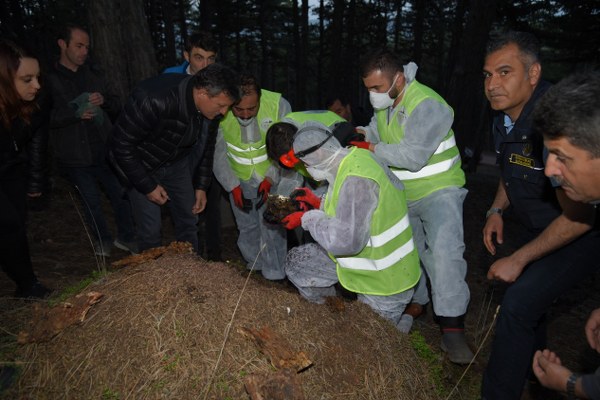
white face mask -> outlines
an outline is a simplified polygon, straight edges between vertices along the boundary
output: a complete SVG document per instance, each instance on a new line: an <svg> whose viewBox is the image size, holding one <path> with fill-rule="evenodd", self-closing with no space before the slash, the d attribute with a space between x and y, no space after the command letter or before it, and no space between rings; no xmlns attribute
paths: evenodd
<svg viewBox="0 0 600 400"><path fill-rule="evenodd" d="M389 96L390 91L393 89L397 79L399 75L396 76L391 85L389 89L384 93L369 92L369 96L371 104L375 110L380 110L388 108L392 106L396 98L402 94L404 90L397 96L394 99Z"/></svg>
<svg viewBox="0 0 600 400"><path fill-rule="evenodd" d="M246 127L250 125L255 119L255 117L244 119L237 117L235 118L237 119L239 124L243 127Z"/></svg>
<svg viewBox="0 0 600 400"><path fill-rule="evenodd" d="M334 175L330 169L332 164L338 155L342 150L340 147L337 151L320 163L315 165L306 167L307 171L316 181L321 181L325 180L332 181Z"/></svg>

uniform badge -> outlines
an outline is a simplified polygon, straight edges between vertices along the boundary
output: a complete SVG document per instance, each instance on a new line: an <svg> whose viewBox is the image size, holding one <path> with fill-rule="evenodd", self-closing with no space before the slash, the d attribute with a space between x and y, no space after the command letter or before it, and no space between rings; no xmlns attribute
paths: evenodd
<svg viewBox="0 0 600 400"><path fill-rule="evenodd" d="M532 154L533 148L532 143L530 142L528 142L523 145L522 154L525 156L529 156Z"/></svg>
<svg viewBox="0 0 600 400"><path fill-rule="evenodd" d="M526 157L522 155L514 153L512 153L509 158L509 163L514 164L529 168L534 168L535 164L535 160L532 158Z"/></svg>

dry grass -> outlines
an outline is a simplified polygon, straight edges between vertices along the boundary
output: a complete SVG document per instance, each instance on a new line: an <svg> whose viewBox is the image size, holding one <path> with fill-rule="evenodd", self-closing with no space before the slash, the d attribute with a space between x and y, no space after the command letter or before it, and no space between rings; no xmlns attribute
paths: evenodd
<svg viewBox="0 0 600 400"><path fill-rule="evenodd" d="M433 399L437 396L426 366L416 355L407 336L399 333L387 322L379 318L367 307L357 302L347 303L344 312L334 312L329 307L307 303L293 291L258 278L249 280L242 295L245 279L233 266L222 263L209 263L190 255L164 255L155 261L117 271L86 289L104 293L104 300L92 308L85 322L65 331L48 343L27 345L17 350L17 358L22 367L20 378L5 394L9 398L56 399L248 399L243 386L243 377L254 372L266 373L275 370L252 343L237 332L237 327L269 327L288 340L294 349L304 351L315 365L299 375L307 399ZM241 300L228 336L228 325L241 294Z"/></svg>

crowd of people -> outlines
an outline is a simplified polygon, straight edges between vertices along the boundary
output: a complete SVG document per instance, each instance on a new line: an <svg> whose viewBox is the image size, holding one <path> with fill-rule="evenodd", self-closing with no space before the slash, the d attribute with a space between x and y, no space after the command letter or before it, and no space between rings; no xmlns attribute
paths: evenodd
<svg viewBox="0 0 600 400"><path fill-rule="evenodd" d="M27 243L27 197L38 197L48 189L46 152L50 149L60 174L77 190L97 256L110 257L113 247L134 253L161 246L161 209L168 207L178 241L190 242L197 253L211 260L221 260L220 211L221 193L227 193L238 230L238 248L249 269L258 270L266 280L291 282L306 300L320 304L341 291L349 292L406 334L430 302L441 333L440 347L455 364L469 364L475 357L465 334L465 318L470 300L463 234L463 203L467 193L460 154L453 131L453 112L442 96L416 79L418 67L386 49L375 49L361 64L361 76L375 114L368 120L341 95L329 96L326 110L294 110L282 94L262 88L257 79L216 62L216 43L208 31L191 35L183 51L185 62L138 84L123 106L102 74L87 64L91 36L83 26L67 25L56 39L60 53L41 90L38 60L11 41L0 41L0 256L3 271L17 284L16 297L43 298L51 292L35 276ZM600 90L599 72L573 76L554 86L543 80L539 41L529 33L509 31L490 40L483 63L485 94L495 114L492 131L500 174L497 193L485 217L483 243L492 256L505 237L503 215L511 212L521 225L521 246L511 255L498 259L489 267L488 279L507 283L482 384L483 399L519 399L527 381L534 375L544 386L582 398L600 398L600 375L579 376L561 365L559 356L546 348L546 314L552 303L562 294L597 270L600 251L595 204L600 201L600 111L595 102ZM265 220L265 210L271 194L290 199L295 208L277 223ZM600 351L600 309L592 312L585 331L591 347ZM103 191L110 202L117 229L112 233L103 209Z"/></svg>

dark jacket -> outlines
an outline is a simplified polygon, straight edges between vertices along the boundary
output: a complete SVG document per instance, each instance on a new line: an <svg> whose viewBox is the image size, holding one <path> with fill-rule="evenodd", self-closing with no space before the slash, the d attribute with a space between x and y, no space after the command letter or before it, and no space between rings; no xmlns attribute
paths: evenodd
<svg viewBox="0 0 600 400"><path fill-rule="evenodd" d="M192 150L199 153L194 156L200 160L194 171L194 189L207 190L210 184L215 141L215 135L202 128L205 118L196 108L193 98L193 76L178 74L163 74L140 83L131 95L114 127L109 146L109 158L120 178L143 194L148 194L157 187L157 181L151 176L159 167L168 165L189 156Z"/></svg>
<svg viewBox="0 0 600 400"><path fill-rule="evenodd" d="M13 120L9 130L0 122L0 180L19 179L28 179L27 189L28 193L35 193L44 192L46 188L47 165L46 161L48 134L48 114L42 109L33 114L29 125L20 120Z"/></svg>
<svg viewBox="0 0 600 400"><path fill-rule="evenodd" d="M500 113L494 118L493 127L494 140L498 157L497 161L500 166L501 174L510 203L512 211L523 225L532 233L537 234L546 228L562 212L557 199L554 187L551 182L544 174L544 149L543 138L533 134L531 127L531 114L536 103L551 85L545 81L541 81L524 107L512 130L507 135L504 123L504 114Z"/></svg>
<svg viewBox="0 0 600 400"><path fill-rule="evenodd" d="M113 94L107 82L98 72L93 70L87 65L82 66L75 72L57 62L54 68L47 78L48 87L51 93L53 104L50 125L50 140L53 154L59 165L69 167L81 167L99 164L104 161L106 154L106 142L112 128L111 120L115 120L120 110L120 102L117 96ZM76 115L76 108L70 103L83 93L92 93L97 91L104 96L104 103L101 107L103 115L99 119L83 120Z"/></svg>

